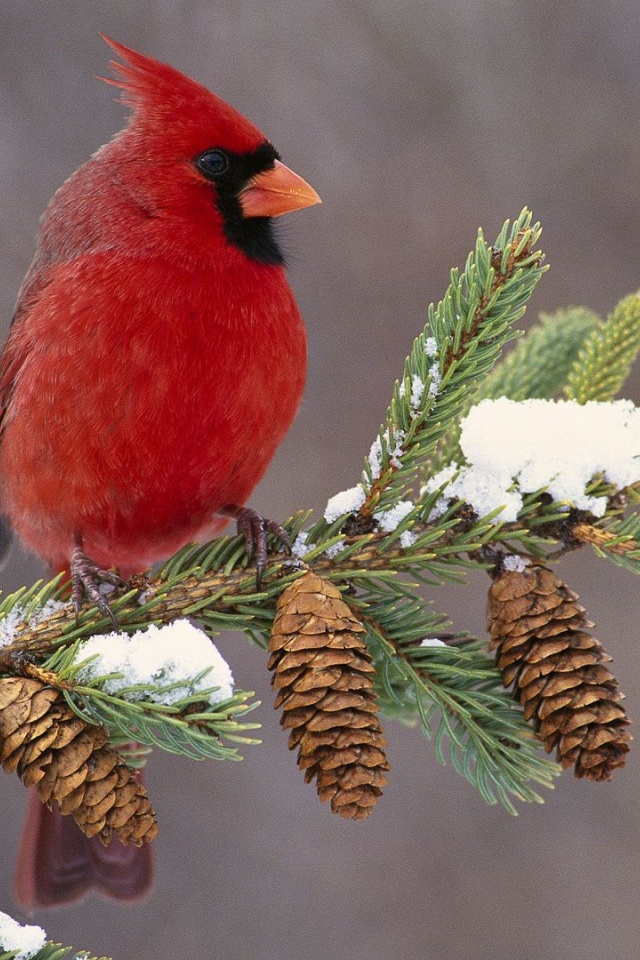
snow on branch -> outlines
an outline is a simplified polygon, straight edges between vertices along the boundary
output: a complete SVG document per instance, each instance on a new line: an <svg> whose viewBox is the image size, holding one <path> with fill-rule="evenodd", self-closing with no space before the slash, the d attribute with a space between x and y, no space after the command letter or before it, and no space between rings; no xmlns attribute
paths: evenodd
<svg viewBox="0 0 640 960"><path fill-rule="evenodd" d="M0 750L2 741L3 682L50 693L94 729L98 723L115 744L126 739L200 759L239 759L236 745L251 742L246 714L257 706L250 693L234 688L230 665L236 640L224 639L224 658L211 642L216 633L238 631L265 649L273 642L273 622L278 616L277 696L304 762L312 765L321 798L351 796L359 784L344 785L339 777L368 776L370 795L381 793L372 764L383 762L357 738L364 713L421 725L441 761L449 761L483 796L515 813L515 801L539 801L536 786L549 787L560 766L540 754L541 739L549 750L558 738L525 701L542 710L544 696L525 667L528 655L543 657L551 674L559 657L570 658L579 689L586 688L577 651L588 648L592 675L605 677L601 723L592 709L575 769L589 778L589 761L602 779L623 762L628 739L616 684L600 666L606 657L599 642L585 633L586 618L573 593L546 567L577 546L589 544L599 556L640 574L640 412L628 400L614 400L640 347L640 297L626 297L605 322L584 307L549 314L500 361L545 267L537 245L540 229L526 209L489 246L481 233L462 271L454 270L442 300L429 308L428 323L415 340L380 427L353 487L331 497L321 517L300 513L284 524L294 548L291 555L272 553L259 590L241 536L183 548L158 571L137 578L109 600L120 630L88 604L76 618L61 579L23 589L0 601ZM484 640L452 632L448 616L432 607L438 584L463 580L467 568L489 571L497 614L493 626L500 668ZM559 610L547 626L552 642L535 634L541 622L526 620L531 605L550 595ZM597 754L612 724L619 727L616 756ZM562 734L560 760L572 764L575 748ZM349 804L363 817L369 809L365 795ZM511 651L511 623L521 640ZM563 603L570 609L570 625L562 619ZM305 576L306 590L293 587Z"/></svg>

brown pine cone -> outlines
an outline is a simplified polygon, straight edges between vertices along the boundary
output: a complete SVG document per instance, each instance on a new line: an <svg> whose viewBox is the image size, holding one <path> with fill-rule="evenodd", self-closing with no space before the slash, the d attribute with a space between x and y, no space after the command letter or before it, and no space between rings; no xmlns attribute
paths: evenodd
<svg viewBox="0 0 640 960"><path fill-rule="evenodd" d="M547 752L556 751L556 757L563 767L574 765L576 776L596 780L609 780L614 769L624 765L631 737L627 729L629 724L616 678L605 664L611 660L597 639L585 631L592 626L575 595L550 569L532 563L521 570L498 568L489 592L488 607L488 627L491 636L490 649L496 650L496 659L505 687L514 686L514 694L523 706L525 718L531 721Z"/></svg>
<svg viewBox="0 0 640 960"><path fill-rule="evenodd" d="M345 818L362 819L370 814L387 780L385 773L389 767L384 751L385 741L376 715L377 707L373 683L374 668L363 637L364 629L342 598L340 591L328 581L308 571L284 590L279 600L269 647L270 651L269 668L274 671L271 684L278 692L274 706L284 709L280 724L289 731L289 749L299 748L297 763L305 772L305 782L317 778L317 792L322 801L330 800L332 811Z"/></svg>
<svg viewBox="0 0 640 960"><path fill-rule="evenodd" d="M19 677L0 677L0 762L5 772L17 772L26 787L34 786L41 801L49 806L55 802L63 815L71 814L81 830L89 837L97 835L106 846L114 835L122 842L137 845L152 841L157 833L156 817L145 790L119 755L107 745L108 735L104 727L89 725L73 713L60 692L38 680Z"/></svg>

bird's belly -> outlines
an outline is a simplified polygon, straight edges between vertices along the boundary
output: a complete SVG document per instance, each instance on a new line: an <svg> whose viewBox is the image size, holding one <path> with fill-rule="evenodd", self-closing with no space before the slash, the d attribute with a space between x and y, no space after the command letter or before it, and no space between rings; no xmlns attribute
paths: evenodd
<svg viewBox="0 0 640 960"><path fill-rule="evenodd" d="M297 410L304 381L304 356L299 345L296 363L277 364L251 361L231 366L217 364L215 377L206 362L148 366L135 362L120 376L118 392L109 377L59 382L47 370L16 385L0 448L0 474L2 478L2 506L22 540L57 570L67 566L74 534L81 533L86 551L98 564L118 566L126 573L143 570L188 542L212 535L226 525L215 513L230 504L242 505L260 479Z"/></svg>

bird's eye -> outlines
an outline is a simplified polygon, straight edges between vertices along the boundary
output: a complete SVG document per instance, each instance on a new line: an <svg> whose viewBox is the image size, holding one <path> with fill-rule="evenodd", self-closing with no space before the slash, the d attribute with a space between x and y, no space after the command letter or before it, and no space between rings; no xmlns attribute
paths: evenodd
<svg viewBox="0 0 640 960"><path fill-rule="evenodd" d="M210 149L205 151L196 158L196 165L205 177L212 179L218 178L228 170L229 164L229 158L221 149Z"/></svg>

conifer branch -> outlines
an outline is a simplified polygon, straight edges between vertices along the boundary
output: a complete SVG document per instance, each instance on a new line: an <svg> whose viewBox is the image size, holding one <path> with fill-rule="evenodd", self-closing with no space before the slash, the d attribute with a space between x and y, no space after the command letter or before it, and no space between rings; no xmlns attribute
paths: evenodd
<svg viewBox="0 0 640 960"><path fill-rule="evenodd" d="M562 308L550 314L540 313L538 324L521 337L509 354L488 376L471 402L505 396L513 400L523 400L536 397L550 399L561 395L567 382L567 371L571 369L587 337L602 324L600 316L584 307Z"/></svg>
<svg viewBox="0 0 640 960"><path fill-rule="evenodd" d="M382 736L372 721L366 736L375 740L365 764L358 752L365 748L353 731L374 708L366 676L373 657L376 696L383 716L421 725L434 742L439 760L449 760L489 803L500 802L513 813L515 800L540 800L533 786L550 786L559 766L541 756L530 724L504 684L493 659L479 640L445 633L450 622L424 599L420 589L463 580L468 568L494 569L511 554L515 564L551 561L585 543L616 564L640 573L640 485L617 490L600 475L594 476L584 493L607 504L600 519L551 498L545 489L524 493L516 519L505 522L499 509L480 518L466 503L446 496L449 479L423 485L457 451L460 423L474 399L510 394L514 399L557 396L564 391L585 398L585 382L598 380L597 396L607 396L621 383L640 344L638 296L624 299L605 325L587 308L573 308L547 316L498 367L494 367L545 268L535 246L541 230L526 210L512 223L507 221L493 247L480 235L462 273L452 270L450 287L412 348L359 483L313 523L309 513L298 514L284 525L294 545L292 557L271 553L259 592L242 537L221 537L208 544L186 546L153 575L134 577L127 591L109 600L123 634L186 617L196 619L210 636L227 629L241 631L262 648L270 647L302 763L317 777L319 793L356 820L367 814L383 780ZM252 743L246 715L256 704L241 690L216 705L205 704L207 689L170 705L154 702L150 689L109 690L109 676L88 680L78 674L77 653L81 640L111 630L111 622L88 604L77 620L59 578L18 592L0 602L0 677L32 676L58 693L86 726L106 728L113 743L128 739L200 759L239 759L235 744ZM340 709L340 725L325 735L312 725L329 723L333 703L359 703L359 707ZM302 619L294 612L304 592L290 588L302 578L313 584ZM285 592L290 601L275 647L272 629ZM354 652L363 635L367 649ZM336 614L346 602L349 616ZM366 777L368 793L358 794ZM334 782L330 770L343 770ZM501 639L502 656L509 641Z"/></svg>
<svg viewBox="0 0 640 960"><path fill-rule="evenodd" d="M580 545L585 544L591 545L597 555L636 574L640 574L640 514L634 513L628 517L609 523L605 526L579 521L569 525L567 533L568 546L572 546L572 542Z"/></svg>
<svg viewBox="0 0 640 960"><path fill-rule="evenodd" d="M366 496L357 514L360 525L367 525L375 513L392 508L415 479L416 472L435 451L437 444L460 415L466 401L499 358L504 345L516 336L511 327L524 313L527 301L545 270L541 252L534 249L541 232L540 224L532 224L532 214L525 208L514 222L506 221L494 245L488 246L480 229L474 251L470 253L462 273L452 269L450 287L437 307L430 305L428 323L415 341L406 362L402 380L395 384L393 397L380 431L365 463L361 482Z"/></svg>
<svg viewBox="0 0 640 960"><path fill-rule="evenodd" d="M595 327L585 341L568 373L565 395L583 404L591 400L608 401L616 397L627 378L640 348L640 294L634 293L621 300L606 321Z"/></svg>
<svg viewBox="0 0 640 960"><path fill-rule="evenodd" d="M392 602L370 594L359 598L367 614L363 619L373 653L382 694L382 709L410 724L420 723L426 737L434 740L437 758L442 763L450 761L458 773L468 779L489 805L500 801L511 814L517 814L512 798L528 802L543 800L529 785L532 781L550 789L558 768L541 758L531 731L514 702L506 700L493 661L484 651L480 642L460 637L450 646L435 638L435 643L428 638L446 619L423 606L415 596L403 596L400 589ZM398 715L393 704L401 705L403 711Z"/></svg>

